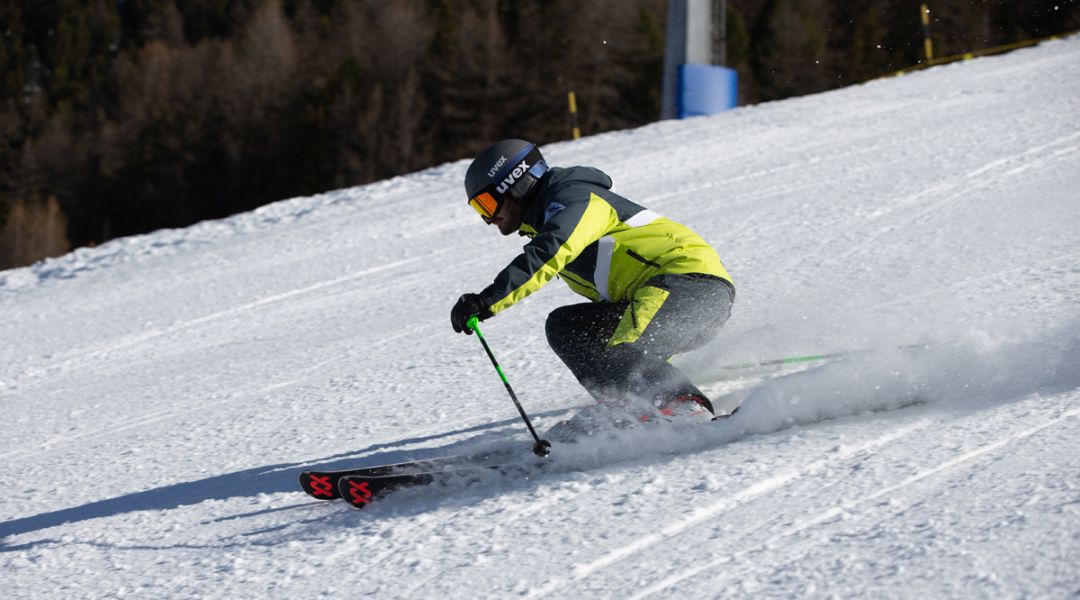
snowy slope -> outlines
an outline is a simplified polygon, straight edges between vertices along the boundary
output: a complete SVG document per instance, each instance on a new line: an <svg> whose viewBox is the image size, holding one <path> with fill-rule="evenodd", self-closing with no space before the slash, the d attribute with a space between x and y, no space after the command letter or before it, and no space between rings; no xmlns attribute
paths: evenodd
<svg viewBox="0 0 1080 600"><path fill-rule="evenodd" d="M555 449L555 469L528 479L404 494L364 511L312 501L296 489L296 473L309 465L374 464L492 444L528 446L528 437L475 339L452 334L447 313L457 294L482 288L521 245L481 225L461 197L465 161L359 188L278 203L231 219L124 239L0 275L0 458L0 565L5 597L308 597L346 594L382 597L788 597L792 596L1071 597L1080 593L1080 144L1080 40L1073 39L833 92L737 110L714 118L664 123L543 148L555 165L590 164L611 173L618 191L694 228L717 247L739 286L734 316L717 343L679 360L725 407L746 400L736 418L690 434L633 432L615 441ZM528 410L543 429L589 401L542 339L546 312L578 298L556 283L485 325L485 332ZM881 350L806 370L731 372L721 365L857 348ZM889 350L911 342L932 344L923 352Z"/></svg>

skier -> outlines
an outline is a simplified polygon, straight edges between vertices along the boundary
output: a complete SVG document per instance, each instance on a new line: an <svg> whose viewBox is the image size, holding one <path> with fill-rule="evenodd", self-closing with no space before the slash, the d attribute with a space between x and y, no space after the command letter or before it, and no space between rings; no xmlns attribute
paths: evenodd
<svg viewBox="0 0 1080 600"><path fill-rule="evenodd" d="M516 232L531 239L520 254L496 276L494 282L480 292L463 294L450 311L453 330L472 334L465 322L474 314L481 321L500 313L557 277L592 302L559 307L546 320L546 336L551 347L600 406L611 408L617 425L634 419L645 421L660 415L715 414L710 400L668 359L677 354L699 348L715 338L729 317L735 288L715 249L687 227L659 215L611 191L612 179L594 167L549 168L536 144L512 138L498 142L479 153L466 172L465 185L469 205L505 236ZM594 424L572 420L555 426L563 432L592 434Z"/></svg>

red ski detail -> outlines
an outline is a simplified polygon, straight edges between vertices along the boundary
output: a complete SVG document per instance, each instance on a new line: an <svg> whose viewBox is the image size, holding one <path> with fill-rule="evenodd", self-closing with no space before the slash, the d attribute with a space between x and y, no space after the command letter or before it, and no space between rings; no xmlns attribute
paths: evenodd
<svg viewBox="0 0 1080 600"><path fill-rule="evenodd" d="M313 496L331 498L334 496L332 483L330 475L320 476L313 474L309 476L309 483L311 487Z"/></svg>
<svg viewBox="0 0 1080 600"><path fill-rule="evenodd" d="M370 502L373 495L368 486L368 482L357 482L349 480L349 493L352 500L352 504L359 506L367 505Z"/></svg>

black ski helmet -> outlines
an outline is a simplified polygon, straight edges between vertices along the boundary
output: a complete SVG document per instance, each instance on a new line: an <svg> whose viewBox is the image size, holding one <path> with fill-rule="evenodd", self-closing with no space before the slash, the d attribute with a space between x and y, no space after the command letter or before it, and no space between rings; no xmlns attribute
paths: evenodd
<svg viewBox="0 0 1080 600"><path fill-rule="evenodd" d="M509 139L500 141L483 150L473 161L467 171L465 178L465 189L470 204L486 219L490 219L502 204L507 196L520 203L524 203L548 168L539 148L533 143L518 139Z"/></svg>

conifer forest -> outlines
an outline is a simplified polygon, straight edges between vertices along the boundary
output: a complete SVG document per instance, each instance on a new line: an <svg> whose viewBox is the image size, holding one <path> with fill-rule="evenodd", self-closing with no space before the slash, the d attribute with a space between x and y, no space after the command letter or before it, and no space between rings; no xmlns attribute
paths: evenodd
<svg viewBox="0 0 1080 600"><path fill-rule="evenodd" d="M663 65L666 1L655 0L0 0L0 269L19 266L117 237L223 217L277 200L371 182L468 157L499 138L522 137L543 144L571 138L566 94L575 92L583 135L643 125L658 120ZM738 70L741 106L858 84L923 62L926 31L937 56L955 55L1080 29L1080 0L926 0L932 18L924 30L918 0L727 0L724 47L727 66Z"/></svg>

